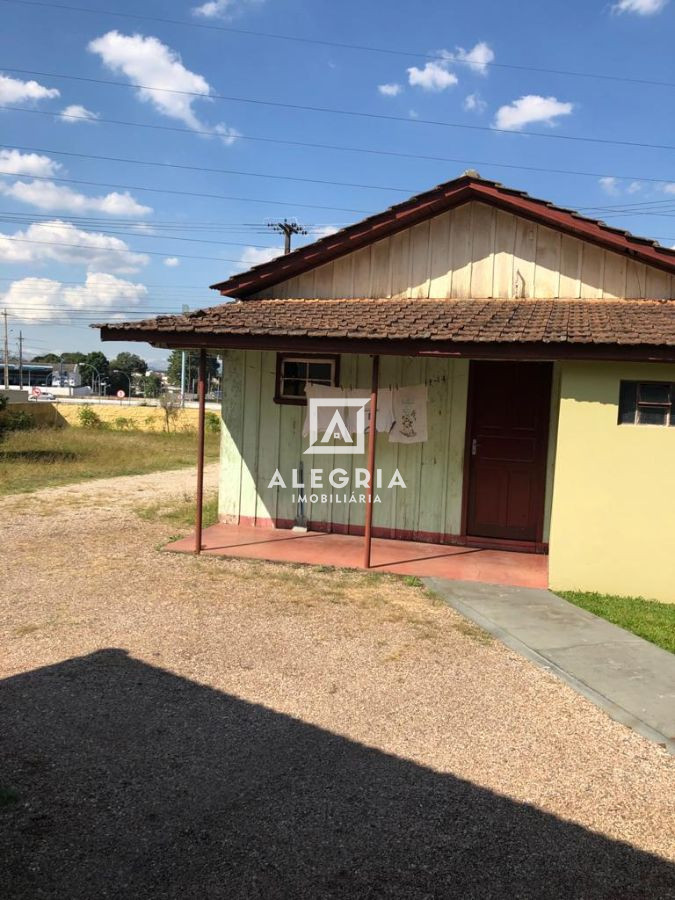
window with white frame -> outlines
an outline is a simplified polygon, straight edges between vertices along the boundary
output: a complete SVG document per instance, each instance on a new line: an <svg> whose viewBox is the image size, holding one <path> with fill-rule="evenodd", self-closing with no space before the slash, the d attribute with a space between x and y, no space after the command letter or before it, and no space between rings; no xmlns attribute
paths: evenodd
<svg viewBox="0 0 675 900"><path fill-rule="evenodd" d="M331 355L322 356L300 355L279 353L277 357L277 372L275 392L275 401L279 403L298 404L306 404L305 388L309 383L327 386L339 386L339 357Z"/></svg>

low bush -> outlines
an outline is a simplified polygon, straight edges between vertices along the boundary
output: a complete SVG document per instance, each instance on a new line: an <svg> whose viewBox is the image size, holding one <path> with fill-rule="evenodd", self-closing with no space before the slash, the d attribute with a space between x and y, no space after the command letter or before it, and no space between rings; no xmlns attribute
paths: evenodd
<svg viewBox="0 0 675 900"><path fill-rule="evenodd" d="M221 420L219 415L211 411L207 411L205 415L205 427L206 431L216 434L220 433L221 429Z"/></svg>
<svg viewBox="0 0 675 900"><path fill-rule="evenodd" d="M4 412L0 421L0 431L8 432L11 431L23 431L32 429L36 425L34 417L28 412L23 410L11 411Z"/></svg>
<svg viewBox="0 0 675 900"><path fill-rule="evenodd" d="M98 413L89 406L85 405L78 411L77 415L80 426L86 428L101 428L105 425Z"/></svg>

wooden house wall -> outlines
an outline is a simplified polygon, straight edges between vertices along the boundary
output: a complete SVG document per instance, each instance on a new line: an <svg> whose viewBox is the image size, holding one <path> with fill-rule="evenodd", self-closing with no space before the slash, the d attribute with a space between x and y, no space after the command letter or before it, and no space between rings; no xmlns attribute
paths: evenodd
<svg viewBox="0 0 675 900"><path fill-rule="evenodd" d="M482 203L471 202L260 292L260 296L287 298L388 298L607 298L675 298L675 278L660 270Z"/></svg>
<svg viewBox="0 0 675 900"><path fill-rule="evenodd" d="M222 522L289 525L297 513L292 500L291 473L302 461L307 478L312 467L328 472L337 466L346 469L351 479L349 488L344 490L324 486L313 494L350 494L354 468L367 466L365 455L304 455L309 439L301 434L307 407L273 403L277 354L265 351L226 351L224 358L219 516ZM374 505L373 527L393 530L403 537L460 534L468 373L468 360L381 357L380 383L382 387L428 383L428 441L416 444L392 444L384 433L377 436L376 466L383 470L384 485L398 468L407 486L377 491L383 502ZM306 507L309 520L340 531L364 524L364 504L317 503ZM341 386L369 390L371 362L369 356L345 355L341 356ZM550 507L554 451L554 440L549 451L547 503ZM286 482L287 488L267 487L277 468Z"/></svg>

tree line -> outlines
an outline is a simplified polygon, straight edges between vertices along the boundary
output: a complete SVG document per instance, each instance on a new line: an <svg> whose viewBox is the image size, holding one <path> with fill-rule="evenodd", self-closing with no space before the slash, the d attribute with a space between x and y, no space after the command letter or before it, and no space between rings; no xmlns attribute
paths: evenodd
<svg viewBox="0 0 675 900"><path fill-rule="evenodd" d="M53 366L77 364L83 386L90 386L95 393L114 395L121 389L128 395L132 393L149 397L157 397L162 393L163 385L161 375L148 371L148 363L136 354L124 351L109 359L101 350L87 353L78 352L48 353L33 357L31 362L38 364L49 364ZM186 393L196 393L199 358L199 351L186 351L185 380ZM172 350L167 365L167 383L178 388L181 384L182 350ZM216 354L207 354L207 378L209 382L218 377L220 360Z"/></svg>

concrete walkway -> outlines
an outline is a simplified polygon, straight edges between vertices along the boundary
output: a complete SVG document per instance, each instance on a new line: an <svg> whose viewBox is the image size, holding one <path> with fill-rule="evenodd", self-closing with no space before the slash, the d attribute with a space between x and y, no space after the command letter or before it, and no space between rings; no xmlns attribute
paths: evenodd
<svg viewBox="0 0 675 900"><path fill-rule="evenodd" d="M452 581L431 577L424 579L426 585L462 614L526 657L557 675L604 710L613 718L675 753L675 656L635 635L575 606L546 590Z"/></svg>

